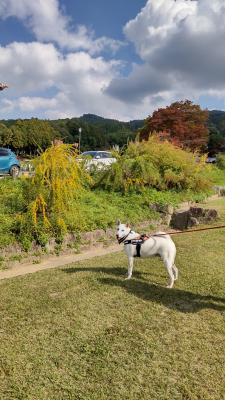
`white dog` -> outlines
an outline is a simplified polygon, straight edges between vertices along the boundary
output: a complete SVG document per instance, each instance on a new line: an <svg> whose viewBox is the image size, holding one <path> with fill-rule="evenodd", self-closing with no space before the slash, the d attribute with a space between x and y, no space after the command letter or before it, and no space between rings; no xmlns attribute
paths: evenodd
<svg viewBox="0 0 225 400"><path fill-rule="evenodd" d="M176 248L174 243L169 235L162 232L158 232L154 234L149 237L142 237L137 233L132 230L128 224L122 224L118 220L117 227L117 232L116 237L119 243L123 243L125 252L128 258L128 275L126 279L130 279L132 275L134 257L140 257L145 258L157 255L159 255L164 263L168 273L169 277L169 282L167 287L172 288L174 284L174 281L178 279L178 270L176 266L175 267Z"/></svg>

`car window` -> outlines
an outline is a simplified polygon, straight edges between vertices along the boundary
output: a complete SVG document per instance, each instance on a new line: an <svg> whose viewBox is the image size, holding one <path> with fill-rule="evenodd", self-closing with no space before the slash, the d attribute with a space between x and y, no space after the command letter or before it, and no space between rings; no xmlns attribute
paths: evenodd
<svg viewBox="0 0 225 400"><path fill-rule="evenodd" d="M86 151L88 152L83 152L81 155L81 156L95 158L99 158L103 159L108 158L112 158L112 154L110 152L96 151Z"/></svg>
<svg viewBox="0 0 225 400"><path fill-rule="evenodd" d="M6 156L5 157L9 155L9 151L6 149L0 149L0 157L4 156L2 157Z"/></svg>
<svg viewBox="0 0 225 400"><path fill-rule="evenodd" d="M100 153L100 158L112 158L112 154L108 152L104 152Z"/></svg>

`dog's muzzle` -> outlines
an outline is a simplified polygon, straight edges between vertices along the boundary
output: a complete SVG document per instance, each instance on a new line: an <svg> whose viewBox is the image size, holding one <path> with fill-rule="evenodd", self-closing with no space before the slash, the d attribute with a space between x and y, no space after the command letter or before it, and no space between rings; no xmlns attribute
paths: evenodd
<svg viewBox="0 0 225 400"><path fill-rule="evenodd" d="M116 238L119 244L123 241L123 238L119 238L119 235L116 235Z"/></svg>
<svg viewBox="0 0 225 400"><path fill-rule="evenodd" d="M131 229L128 234L123 237L120 238L119 235L116 235L117 240L119 244L123 243L125 240L129 235L131 231Z"/></svg>

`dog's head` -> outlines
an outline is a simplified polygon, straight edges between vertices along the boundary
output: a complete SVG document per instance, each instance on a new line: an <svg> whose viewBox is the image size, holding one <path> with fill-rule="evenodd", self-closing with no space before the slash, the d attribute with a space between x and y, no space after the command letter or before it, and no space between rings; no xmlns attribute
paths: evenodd
<svg viewBox="0 0 225 400"><path fill-rule="evenodd" d="M130 224L123 224L119 221L117 221L117 224L116 237L119 243L121 243L123 238L124 238L130 233L131 229L129 225Z"/></svg>

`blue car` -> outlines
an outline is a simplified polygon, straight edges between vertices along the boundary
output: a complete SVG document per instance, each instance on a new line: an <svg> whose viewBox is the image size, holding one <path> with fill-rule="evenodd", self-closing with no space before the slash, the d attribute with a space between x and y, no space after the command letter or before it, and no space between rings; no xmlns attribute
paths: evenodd
<svg viewBox="0 0 225 400"><path fill-rule="evenodd" d="M0 175L10 174L11 176L16 177L19 175L20 169L20 163L16 156L10 149L4 148L0 148Z"/></svg>

